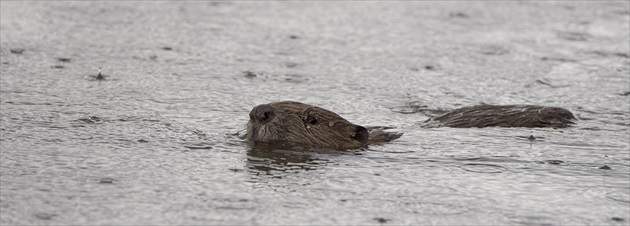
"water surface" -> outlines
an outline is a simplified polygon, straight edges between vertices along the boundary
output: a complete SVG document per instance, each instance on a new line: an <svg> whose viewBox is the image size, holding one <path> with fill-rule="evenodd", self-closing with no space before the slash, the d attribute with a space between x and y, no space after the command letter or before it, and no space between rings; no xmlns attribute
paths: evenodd
<svg viewBox="0 0 630 226"><path fill-rule="evenodd" d="M60 224L117 225L125 224L236 225L336 224L349 225L381 224L448 225L627 225L630 219L630 5L626 2L305 2L2 2L1 6L0 37L0 222L4 225ZM392 143L349 152L258 149L240 139L251 108L259 104L282 100L293 100L329 108L354 123L366 126L392 126L405 135ZM480 129L422 128L421 121L452 108L480 104L536 104L569 108L580 120L576 126L564 129L487 128Z"/></svg>

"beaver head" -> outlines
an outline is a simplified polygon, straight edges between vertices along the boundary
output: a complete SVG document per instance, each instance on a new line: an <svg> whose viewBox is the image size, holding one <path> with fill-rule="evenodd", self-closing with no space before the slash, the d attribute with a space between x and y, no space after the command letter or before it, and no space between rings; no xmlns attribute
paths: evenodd
<svg viewBox="0 0 630 226"><path fill-rule="evenodd" d="M302 145L317 148L350 149L364 147L368 145L369 137L369 133L365 127L360 126L353 124L336 114L328 110L318 107L297 102L289 101L284 101L267 104L264 104L254 107L249 114L250 118L247 127L247 132L246 139L257 144L269 144L273 145L284 144Z"/></svg>

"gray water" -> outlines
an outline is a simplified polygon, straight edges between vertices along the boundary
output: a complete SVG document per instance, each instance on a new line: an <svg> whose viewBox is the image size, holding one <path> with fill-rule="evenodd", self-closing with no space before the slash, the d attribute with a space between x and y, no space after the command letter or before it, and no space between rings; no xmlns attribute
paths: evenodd
<svg viewBox="0 0 630 226"><path fill-rule="evenodd" d="M145 225L149 224L208 225L247 225L326 224L355 225L628 225L630 218L630 2L600 2L312 2L1 2L0 95L0 224L5 225ZM405 136L389 144L345 152L325 151L267 150L256 148L240 139L252 106L280 100L293 100L324 107L357 124L367 126L393 126ZM535 104L569 108L580 120L576 126L563 129L491 128L422 128L421 122L448 109L479 104ZM100 67L105 79L97 78Z"/></svg>

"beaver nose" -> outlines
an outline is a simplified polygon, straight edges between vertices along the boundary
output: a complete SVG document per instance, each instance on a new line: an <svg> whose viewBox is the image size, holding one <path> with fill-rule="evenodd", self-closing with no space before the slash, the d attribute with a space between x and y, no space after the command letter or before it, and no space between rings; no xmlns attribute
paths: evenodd
<svg viewBox="0 0 630 226"><path fill-rule="evenodd" d="M274 112L275 108L272 106L268 104L264 104L254 107L251 111L249 115L250 115L250 119L256 121L254 122L263 123L270 121L274 116Z"/></svg>

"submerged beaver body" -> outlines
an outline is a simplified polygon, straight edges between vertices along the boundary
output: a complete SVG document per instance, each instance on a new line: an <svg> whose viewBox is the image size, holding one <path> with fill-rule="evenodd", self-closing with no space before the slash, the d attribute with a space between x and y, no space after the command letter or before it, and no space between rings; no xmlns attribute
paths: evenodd
<svg viewBox="0 0 630 226"><path fill-rule="evenodd" d="M249 114L250 119L247 125L246 139L256 144L273 145L299 145L317 148L350 149L365 147L371 144L381 144L398 138L403 134L388 132L379 127L368 128L351 123L335 113L319 107L291 101L282 101L268 104L264 104L254 107ZM571 112L563 108L528 105L479 105L454 110L427 120L424 125L428 127L455 127L462 128L495 126L500 127L547 127L560 128L572 125L575 118Z"/></svg>
<svg viewBox="0 0 630 226"><path fill-rule="evenodd" d="M557 107L550 107L531 105L478 105L476 106L466 107L450 111L442 115L431 118L424 122L426 127L451 127L460 128L483 127L542 127L561 128L566 127L574 123L575 117L571 112L565 109Z"/></svg>
<svg viewBox="0 0 630 226"><path fill-rule="evenodd" d="M350 149L365 147L371 144L384 143L398 138L403 134L386 132L377 128L367 128L357 125L351 123L335 113L319 107L291 101L284 101L260 105L253 108L249 114L250 118L247 127L247 132L246 139L257 144L268 144L275 145L279 144L300 145L317 148Z"/></svg>

